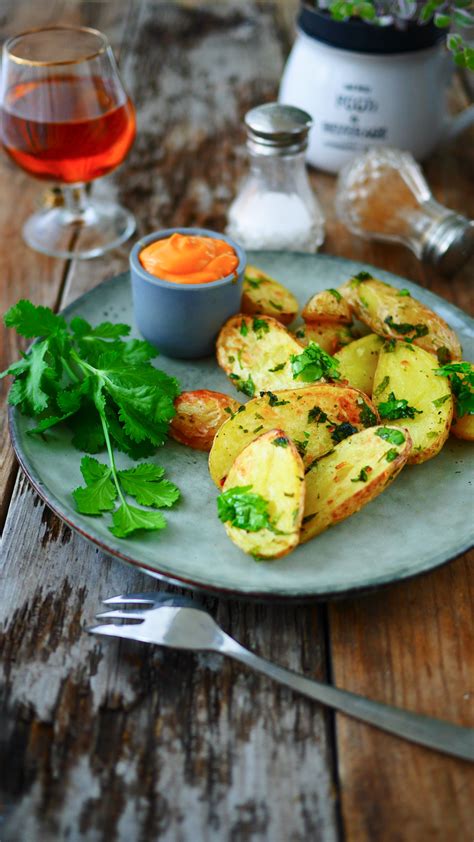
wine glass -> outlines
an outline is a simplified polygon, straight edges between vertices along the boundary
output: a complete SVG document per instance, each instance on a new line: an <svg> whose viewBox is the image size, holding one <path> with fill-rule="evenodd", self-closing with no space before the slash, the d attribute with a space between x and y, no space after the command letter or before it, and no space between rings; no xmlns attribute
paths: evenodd
<svg viewBox="0 0 474 842"><path fill-rule="evenodd" d="M0 134L5 150L13 161L24 170L39 179L55 183L60 186L59 200L33 214L24 224L23 237L32 248L52 256L90 258L97 256L125 241L136 229L133 215L115 202L98 201L91 197L85 185L119 167L132 146L136 130L134 108L123 87L111 48L105 36L97 30L84 27L53 26L22 33L7 40L3 48L3 68L0 92Z"/></svg>

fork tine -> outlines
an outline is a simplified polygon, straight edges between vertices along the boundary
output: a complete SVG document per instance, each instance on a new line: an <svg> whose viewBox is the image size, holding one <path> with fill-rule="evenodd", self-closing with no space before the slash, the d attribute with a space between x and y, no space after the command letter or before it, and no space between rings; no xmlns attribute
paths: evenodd
<svg viewBox="0 0 474 842"><path fill-rule="evenodd" d="M144 620L148 610L141 610L134 608L136 609L124 610L120 610L118 609L97 613L96 616L97 619L109 618L126 619L131 619Z"/></svg>
<svg viewBox="0 0 474 842"><path fill-rule="evenodd" d="M105 604L116 604L120 605L129 604L134 604L153 605L158 601L157 597L161 595L157 592L156 595L152 593L139 593L123 594L107 598L101 601Z"/></svg>
<svg viewBox="0 0 474 842"><path fill-rule="evenodd" d="M86 627L84 630L91 634L98 634L102 635L130 639L137 639L137 628L139 628L141 624L119 625L112 623L110 624L106 624Z"/></svg>

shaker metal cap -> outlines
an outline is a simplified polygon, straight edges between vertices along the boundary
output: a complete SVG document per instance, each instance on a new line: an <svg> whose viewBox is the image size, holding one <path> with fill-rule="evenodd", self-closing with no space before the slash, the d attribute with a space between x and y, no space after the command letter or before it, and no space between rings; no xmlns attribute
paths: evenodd
<svg viewBox="0 0 474 842"><path fill-rule="evenodd" d="M258 106L250 110L245 116L245 123L247 128L249 145L252 150L261 154L274 155L292 154L303 150L307 147L308 139L308 133L313 123L311 116L305 111L293 106L280 104L275 102Z"/></svg>

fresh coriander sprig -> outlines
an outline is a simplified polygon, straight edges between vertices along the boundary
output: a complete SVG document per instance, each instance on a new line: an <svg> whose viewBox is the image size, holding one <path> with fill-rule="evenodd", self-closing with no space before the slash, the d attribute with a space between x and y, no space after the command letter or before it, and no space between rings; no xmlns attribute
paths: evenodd
<svg viewBox="0 0 474 842"><path fill-rule="evenodd" d="M434 372L440 376L448 377L455 400L456 410L457 417L461 417L467 414L474 415L474 364L467 362L448 363Z"/></svg>
<svg viewBox="0 0 474 842"><path fill-rule="evenodd" d="M112 511L112 533L122 539L139 529L156 530L165 527L165 519L160 512L131 506L126 497L133 496L140 505L156 508L172 505L179 498L179 491L171 482L162 479L163 469L147 462L127 471L119 471L116 466L114 448L124 451L134 459L145 458L165 442L169 424L175 413L173 401L179 392L178 381L151 365L150 361L158 353L147 341L122 339L130 334L129 325L104 322L93 328L86 320L76 317L68 325L63 317L55 314L48 308L34 305L30 301L21 300L3 317L7 326L15 328L20 335L37 340L23 357L0 375L12 374L15 378L9 394L9 402L25 414L35 417L39 423L28 433L38 435L64 421L73 431L72 445L92 454L106 447L109 466L85 456L80 465L86 485L75 490L73 496L78 509L82 514L98 515Z"/></svg>
<svg viewBox="0 0 474 842"><path fill-rule="evenodd" d="M310 341L308 345L301 354L295 355L291 355L290 359L292 368L293 378L308 382L318 381L323 377L334 380L340 379L339 366L340 362L327 353L314 341Z"/></svg>

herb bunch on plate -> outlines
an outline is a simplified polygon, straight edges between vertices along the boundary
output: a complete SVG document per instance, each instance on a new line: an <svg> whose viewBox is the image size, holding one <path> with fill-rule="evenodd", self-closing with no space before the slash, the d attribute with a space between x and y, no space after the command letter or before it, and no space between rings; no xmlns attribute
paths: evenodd
<svg viewBox="0 0 474 842"><path fill-rule="evenodd" d="M10 374L15 378L9 394L9 402L24 414L38 419L37 425L29 431L29 435L41 435L58 424L65 423L72 430L72 445L90 455L107 449L108 465L88 455L82 457L81 470L85 484L72 492L77 509L82 514L98 516L110 511L112 518L111 532L118 538L125 538L138 530L161 530L167 524L160 508L172 506L179 497L179 490L173 483L163 478L164 469L150 462L142 462L127 470L117 470L114 452L117 448L137 461L149 456L166 441L169 424L175 413L174 401L180 390L176 379L155 368L150 361L158 351L145 340L125 339L130 333L129 325L105 321L94 327L78 316L69 322L46 307L36 306L28 300L21 300L4 315L5 326L14 328L22 336L37 340L18 362L12 364L0 377ZM130 504L128 497L133 497L140 507Z"/></svg>

